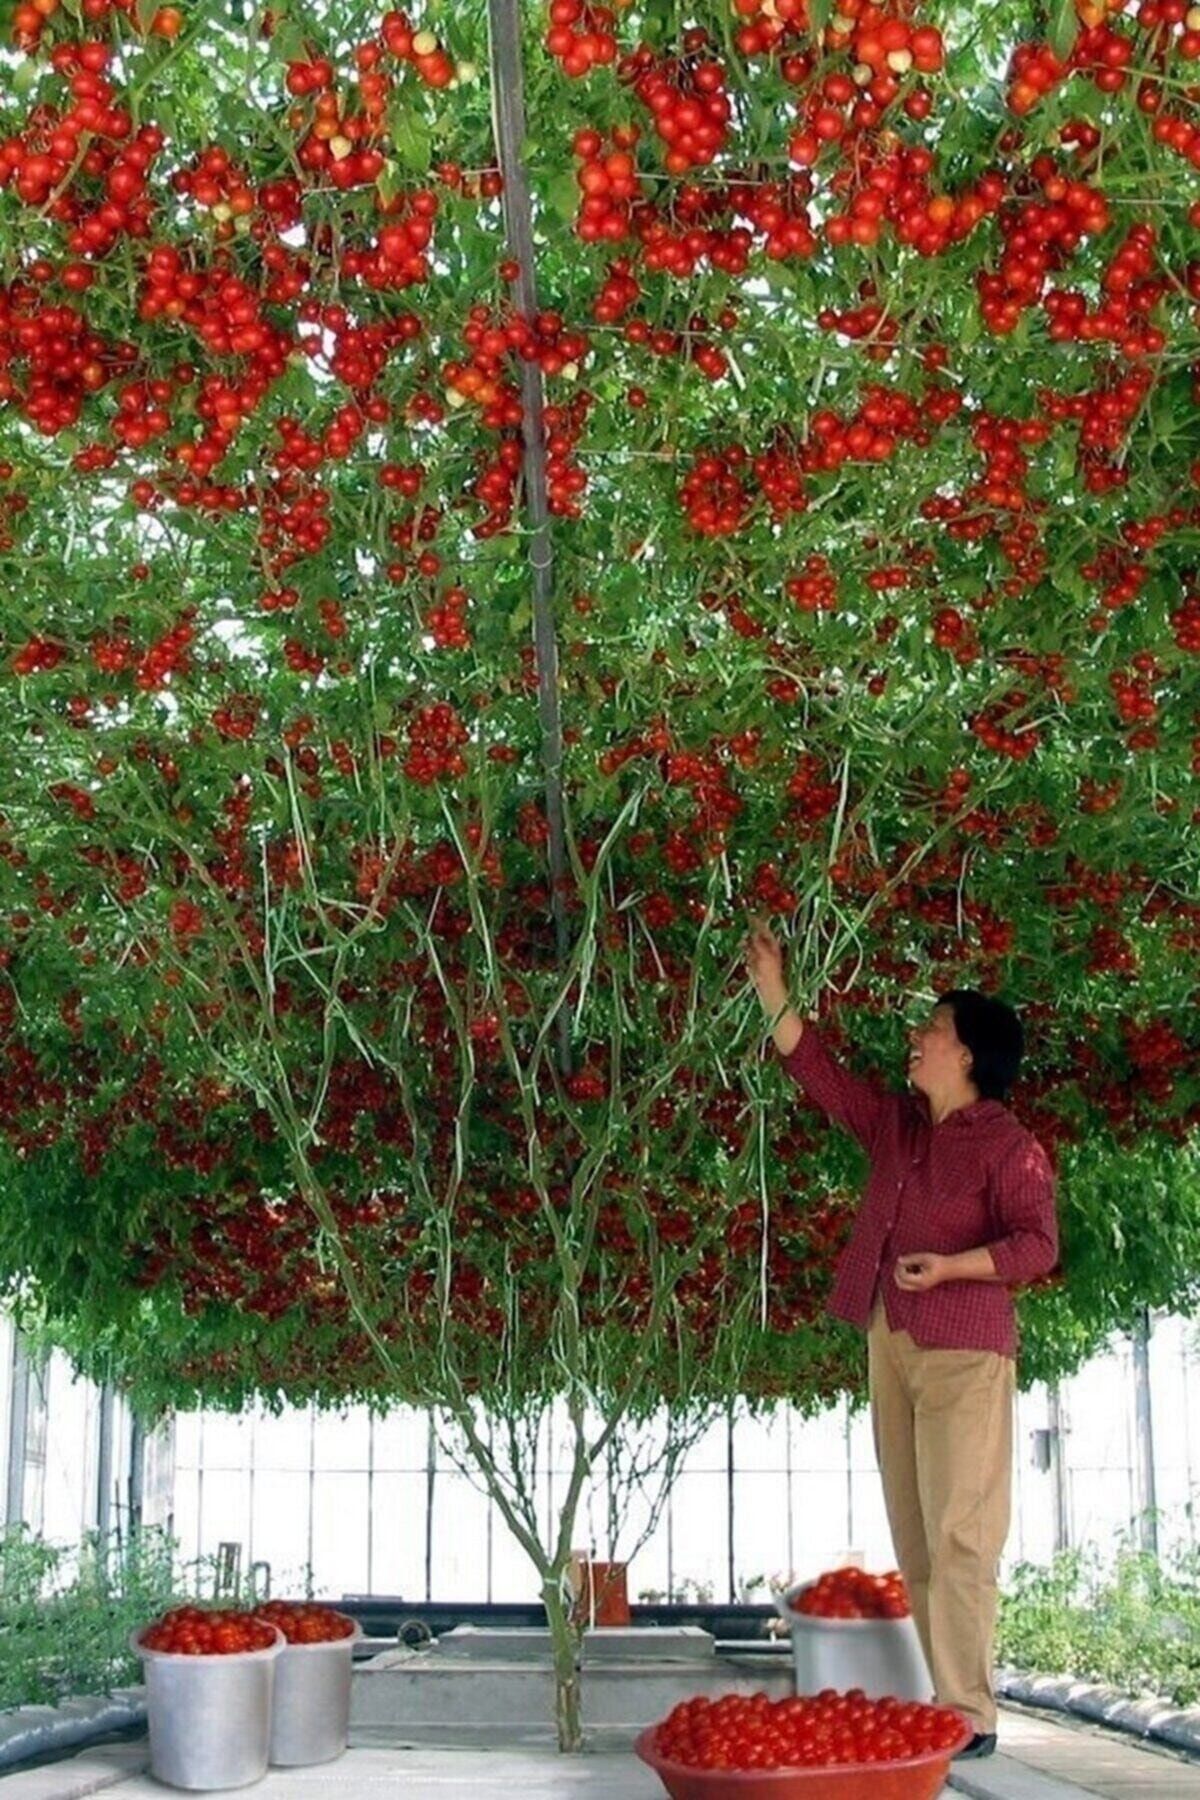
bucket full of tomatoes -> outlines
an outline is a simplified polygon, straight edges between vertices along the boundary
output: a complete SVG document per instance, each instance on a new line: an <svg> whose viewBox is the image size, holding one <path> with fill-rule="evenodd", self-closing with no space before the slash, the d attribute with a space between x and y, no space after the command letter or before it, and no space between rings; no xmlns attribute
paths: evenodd
<svg viewBox="0 0 1200 1800"><path fill-rule="evenodd" d="M264 1777L268 1767L273 1681L285 1638L274 1626L248 1612L187 1607L176 1608L131 1637L131 1647L144 1664L152 1775L164 1784L188 1790L216 1790L243 1787Z"/></svg>
<svg viewBox="0 0 1200 1800"><path fill-rule="evenodd" d="M829 1571L776 1597L776 1604L792 1635L797 1694L811 1694L826 1688L860 1687L870 1696L925 1702L932 1699L932 1684L901 1576L897 1571L875 1576L854 1566Z"/></svg>
<svg viewBox="0 0 1200 1800"><path fill-rule="evenodd" d="M255 1616L280 1630L286 1642L276 1670L269 1757L272 1765L293 1767L327 1762L342 1754L347 1746L350 1710L353 1646L359 1632L356 1620L330 1607L311 1603L274 1601L261 1604Z"/></svg>
<svg viewBox="0 0 1200 1800"><path fill-rule="evenodd" d="M971 1737L971 1725L956 1711L892 1698L872 1699L859 1688L771 1701L765 1694L702 1696L679 1704L666 1719L642 1732L635 1745L637 1755L656 1771L672 1800L932 1800L943 1791L952 1757Z"/></svg>

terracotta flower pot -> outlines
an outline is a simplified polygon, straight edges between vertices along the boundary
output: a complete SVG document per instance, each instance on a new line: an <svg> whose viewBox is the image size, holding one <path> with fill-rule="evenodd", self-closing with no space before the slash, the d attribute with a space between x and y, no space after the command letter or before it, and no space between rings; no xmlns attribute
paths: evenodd
<svg viewBox="0 0 1200 1800"><path fill-rule="evenodd" d="M576 1603L576 1618L585 1626L629 1626L631 1618L627 1589L627 1569L625 1564L589 1561L580 1568L581 1582Z"/></svg>

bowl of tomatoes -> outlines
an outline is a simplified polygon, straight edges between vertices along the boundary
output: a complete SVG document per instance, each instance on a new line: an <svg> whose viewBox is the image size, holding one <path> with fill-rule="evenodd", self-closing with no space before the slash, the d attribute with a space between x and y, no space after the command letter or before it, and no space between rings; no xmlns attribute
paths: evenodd
<svg viewBox="0 0 1200 1800"><path fill-rule="evenodd" d="M215 1790L245 1786L263 1777L267 1772L275 1669L286 1640L273 1624L244 1610L186 1606L172 1609L131 1637L131 1646L144 1665L152 1774L167 1785L190 1790Z"/></svg>
<svg viewBox="0 0 1200 1800"><path fill-rule="evenodd" d="M831 1688L860 1687L872 1696L926 1702L932 1699L932 1685L902 1577L896 1569L877 1575L854 1566L827 1571L815 1579L795 1586L776 1596L776 1606L792 1637L797 1692L804 1694Z"/></svg>
<svg viewBox="0 0 1200 1800"><path fill-rule="evenodd" d="M360 1631L356 1620L332 1607L312 1602L268 1601L256 1608L256 1617L281 1631L286 1643L275 1676L269 1758L273 1766L298 1767L330 1761L344 1752L348 1741L353 1652Z"/></svg>
<svg viewBox="0 0 1200 1800"><path fill-rule="evenodd" d="M772 1701L765 1694L700 1697L679 1704L667 1718L639 1735L634 1750L656 1772L672 1800L933 1800L944 1788L953 1755L969 1741L972 1726L955 1710L888 1697L872 1698L859 1688L842 1692L831 1690Z"/></svg>

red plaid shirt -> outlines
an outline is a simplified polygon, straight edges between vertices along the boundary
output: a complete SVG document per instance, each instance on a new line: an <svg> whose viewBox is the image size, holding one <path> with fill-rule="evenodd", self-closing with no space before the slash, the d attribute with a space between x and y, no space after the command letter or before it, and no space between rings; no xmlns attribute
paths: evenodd
<svg viewBox="0 0 1200 1800"><path fill-rule="evenodd" d="M1042 1146L998 1100L982 1099L932 1125L927 1097L917 1092L894 1093L841 1067L812 1025L806 1022L799 1044L782 1065L816 1106L853 1135L869 1154L870 1173L850 1239L840 1258L827 1311L865 1330L877 1295L882 1295L890 1329L906 1331L923 1347L985 1349L1014 1357L1018 1339L1010 1289L1051 1271L1058 1257L1058 1235L1052 1171ZM923 1293L907 1293L895 1285L894 1272L899 1257L922 1252L954 1254L987 1246L1001 1282L951 1280Z"/></svg>

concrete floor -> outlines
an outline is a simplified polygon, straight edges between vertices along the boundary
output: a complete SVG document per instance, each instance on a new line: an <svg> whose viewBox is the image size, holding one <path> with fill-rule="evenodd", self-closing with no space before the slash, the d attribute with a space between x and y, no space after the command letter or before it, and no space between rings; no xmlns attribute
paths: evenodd
<svg viewBox="0 0 1200 1800"><path fill-rule="evenodd" d="M1065 1784L1102 1800L1200 1800L1200 1764L1162 1747L1150 1746L1128 1736L1090 1724L1008 1706L1001 1713L1000 1740L1005 1754L989 1762L958 1765L964 1776L982 1771L984 1781L996 1779L987 1772L1001 1763L1015 1763L1044 1781ZM1008 1794L999 1792L994 1800L1009 1800ZM1046 1792L1043 1800L1058 1800L1051 1792ZM1038 1800L1035 1790L1031 1790L1031 1800Z"/></svg>
<svg viewBox="0 0 1200 1800"><path fill-rule="evenodd" d="M304 1770L274 1771L252 1789L256 1800L374 1800L393 1793L405 1800L602 1800L663 1800L657 1778L627 1753L611 1752L567 1762L548 1749L444 1749L424 1747L357 1747L334 1763ZM983 1762L958 1765L948 1791L971 1800L1200 1800L1200 1766L1095 1727L1063 1723L1043 1715L1006 1707L1000 1724L1004 1753ZM163 1800L169 1791L144 1774L146 1751L143 1743L93 1750L70 1760L3 1779L2 1800L78 1800L107 1791L114 1800Z"/></svg>

